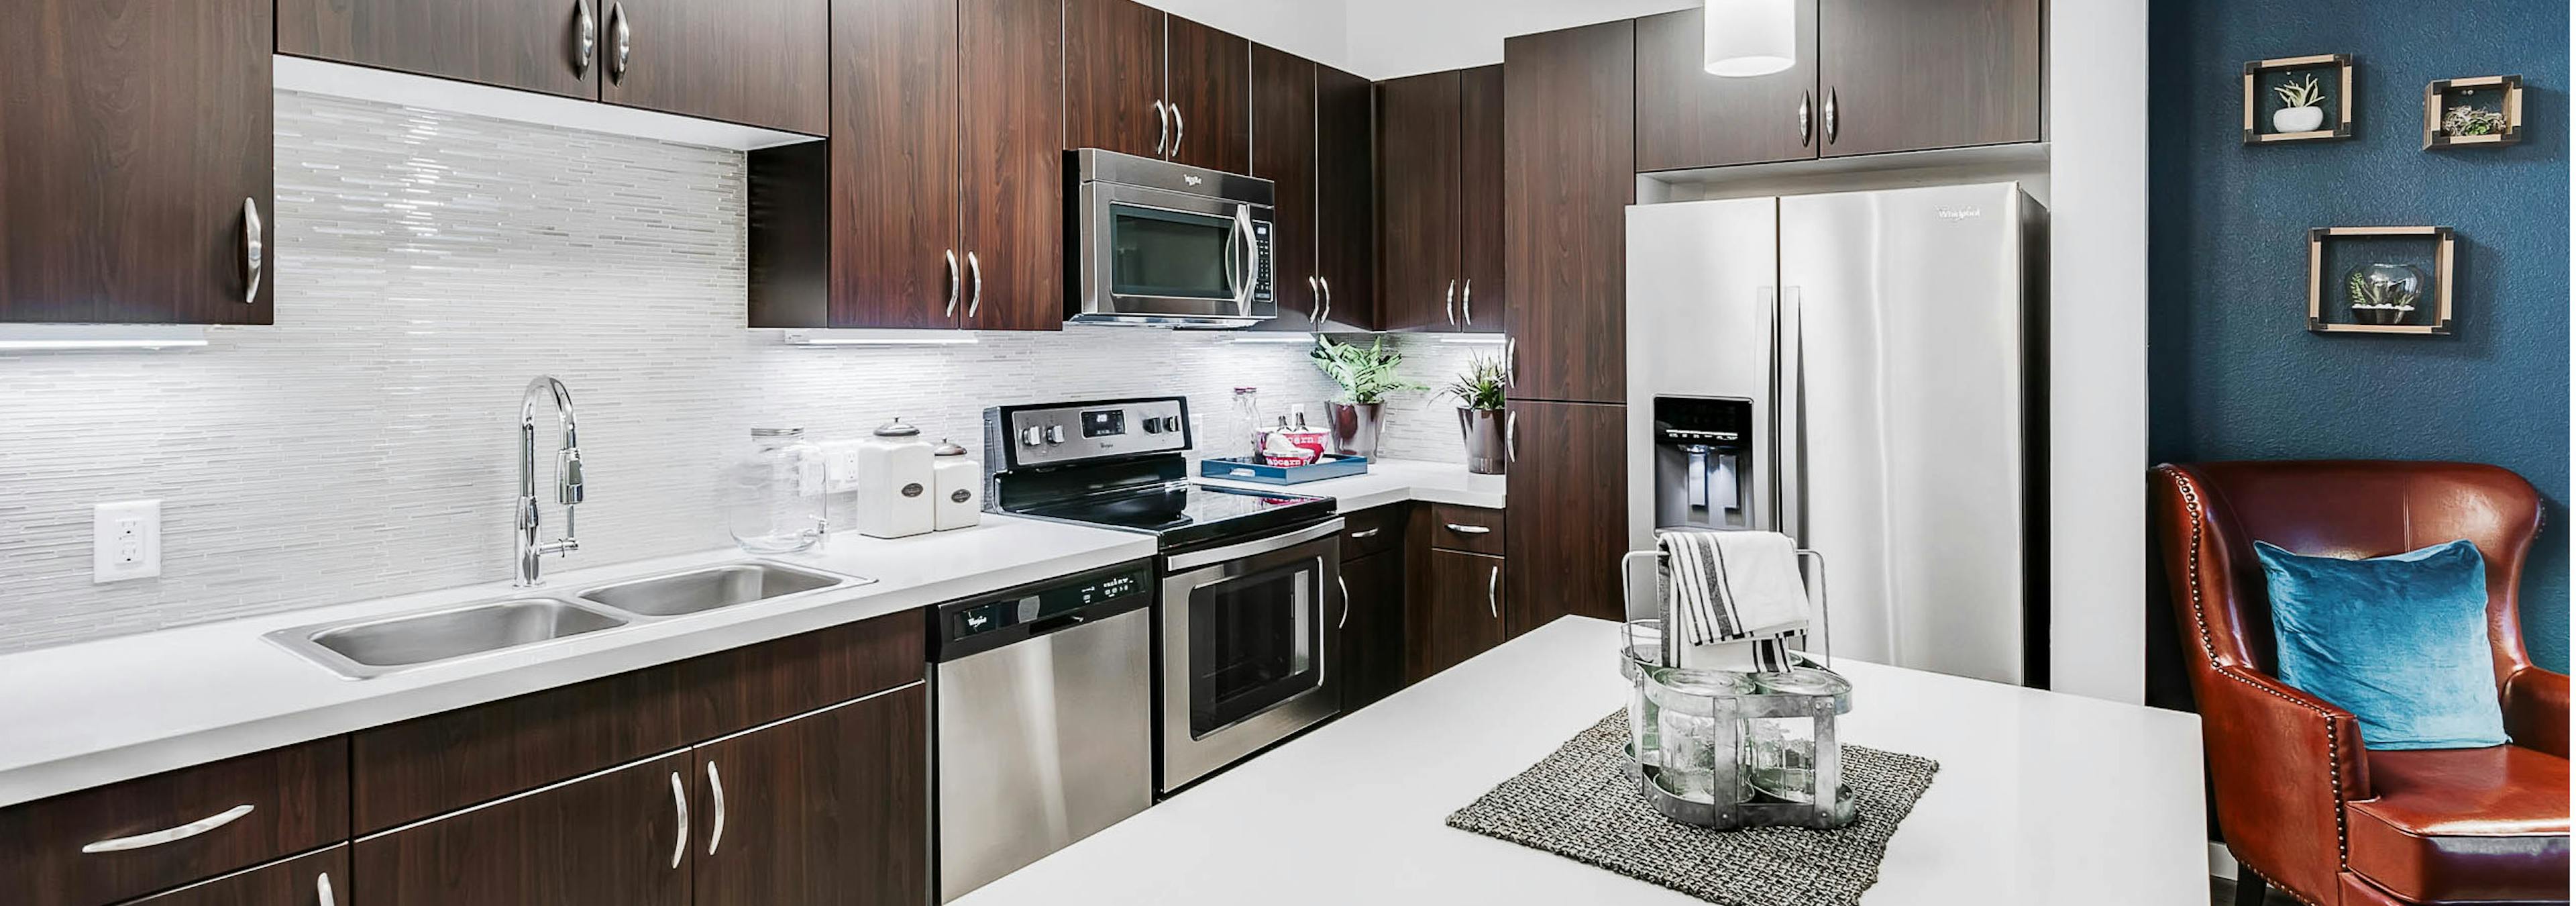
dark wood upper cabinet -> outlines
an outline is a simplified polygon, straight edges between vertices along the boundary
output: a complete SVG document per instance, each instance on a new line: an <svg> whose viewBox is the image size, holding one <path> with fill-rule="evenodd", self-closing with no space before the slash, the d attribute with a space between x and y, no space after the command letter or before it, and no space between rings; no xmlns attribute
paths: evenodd
<svg viewBox="0 0 2576 906"><path fill-rule="evenodd" d="M123 906L335 906L354 902L348 863L349 847L344 844L286 859L129 902Z"/></svg>
<svg viewBox="0 0 2576 906"><path fill-rule="evenodd" d="M753 327L1059 329L1063 318L1062 148L1064 119L1062 6L1048 0L833 0L831 140L755 151L750 156L750 316Z"/></svg>
<svg viewBox="0 0 2576 906"><path fill-rule="evenodd" d="M1818 19L1823 155L1830 156L2038 141L2041 123L2042 0L1821 0Z"/></svg>
<svg viewBox="0 0 2576 906"><path fill-rule="evenodd" d="M599 81L612 48L606 15L608 0L276 0L275 52L525 90L590 99L599 97ZM581 58L585 33L592 39L590 59Z"/></svg>
<svg viewBox="0 0 2576 906"><path fill-rule="evenodd" d="M694 906L820 906L833 903L916 904L929 902L927 711L924 686L917 684L698 746L692 849L696 854Z"/></svg>
<svg viewBox="0 0 2576 906"><path fill-rule="evenodd" d="M272 144L271 7L267 0L199 0L159 3L102 3L95 0L24 0L11 5L10 26L0 34L0 149L0 274L0 322L271 323L276 279Z"/></svg>
<svg viewBox="0 0 2576 906"><path fill-rule="evenodd" d="M965 254L970 256L968 299L961 315L963 326L980 330L1059 330L1065 307L1064 279L1063 138L1065 130L1064 6L1056 0L958 0L960 58L969 62L960 69L962 125L959 141L964 163L961 185Z"/></svg>
<svg viewBox="0 0 2576 906"><path fill-rule="evenodd" d="M348 749L345 738L335 736L0 809L0 902L18 906L96 906L222 874L348 838ZM182 839L87 852L93 844L120 841L228 815L218 826Z"/></svg>
<svg viewBox="0 0 2576 906"><path fill-rule="evenodd" d="M1378 207L1378 301L1380 327L1393 331L1452 329L1455 323L1454 299L1461 263L1458 237L1461 76L1456 70L1388 80L1377 85Z"/></svg>
<svg viewBox="0 0 2576 906"><path fill-rule="evenodd" d="M1412 560L1407 567L1408 590L1404 633L1407 683L1420 682L1506 640L1504 571L1506 558L1426 547L1420 539L1410 539Z"/></svg>
<svg viewBox="0 0 2576 906"><path fill-rule="evenodd" d="M827 63L836 3L819 0L604 0L603 43L606 52L599 97L610 103L813 135L825 134L828 128L829 70Z"/></svg>
<svg viewBox="0 0 2576 906"><path fill-rule="evenodd" d="M1634 27L1629 20L1507 39L1505 104L1506 262L1514 295L1505 316L1514 345L1512 398L1519 399L1624 402L1625 207L1634 200Z"/></svg>
<svg viewBox="0 0 2576 906"><path fill-rule="evenodd" d="M1501 333L1506 322L1505 241L1505 76L1502 64L1461 70L1458 216L1459 265L1458 328L1467 332Z"/></svg>
<svg viewBox="0 0 2576 906"><path fill-rule="evenodd" d="M1175 150L1169 156L1180 163L1235 173L1248 173L1251 135L1250 41L1175 15L1168 17L1165 100L1173 110Z"/></svg>
<svg viewBox="0 0 2576 906"><path fill-rule="evenodd" d="M1508 416L1513 421L1514 458L1507 476L1507 493L1512 503L1504 512L1508 537L1507 628L1514 637L1569 613L1612 620L1624 619L1617 563L1626 550L1625 406L1601 404L1514 401L1510 402Z"/></svg>
<svg viewBox="0 0 2576 906"><path fill-rule="evenodd" d="M1798 57L1792 67L1776 74L1754 77L1720 77L1705 72L1704 11L1698 7L1636 19L1636 105L1635 168L1640 172L1810 159L1818 155L1817 133L1821 103L1817 96L1817 0L1796 0Z"/></svg>
<svg viewBox="0 0 2576 906"><path fill-rule="evenodd" d="M1065 50L1063 107L1065 111L1064 149L1098 148L1147 157L1162 157L1172 137L1169 120L1160 107L1165 96L1166 13L1129 0L1067 0L1063 3Z"/></svg>
<svg viewBox="0 0 2576 906"><path fill-rule="evenodd" d="M689 845L696 825L713 817L688 807L698 778L696 760L685 750L355 841L351 860L361 893L350 902L374 906L537 906L690 906L692 860L703 848Z"/></svg>
<svg viewBox="0 0 2576 906"><path fill-rule="evenodd" d="M1320 64L1315 67L1317 210L1316 271L1325 295L1328 326L1343 329L1375 330L1382 326L1375 299L1376 187L1372 84L1365 78Z"/></svg>
<svg viewBox="0 0 2576 906"><path fill-rule="evenodd" d="M1316 63L1257 43L1251 48L1253 113L1251 135L1253 140L1250 175L1273 181L1276 188L1273 216L1273 275L1280 316L1259 325L1255 329L1305 331L1318 328L1322 293L1317 278L1318 201Z"/></svg>

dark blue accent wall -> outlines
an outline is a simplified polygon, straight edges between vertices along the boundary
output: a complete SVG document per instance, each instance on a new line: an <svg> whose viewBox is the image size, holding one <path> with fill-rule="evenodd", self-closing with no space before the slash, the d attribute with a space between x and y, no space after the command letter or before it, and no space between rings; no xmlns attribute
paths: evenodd
<svg viewBox="0 0 2576 906"><path fill-rule="evenodd" d="M2350 457L2481 461L2509 467L2533 482L2547 499L2547 521L2522 588L2524 632L2535 660L2561 672L2568 668L2569 319L2568 4L2563 0L2431 3L2414 0L2154 0L2150 33L2150 454L2158 461ZM2347 225L2449 225L2459 230L2455 335L2447 337L2320 336L2304 330L2306 229ZM2247 60L2345 52L2357 57L2355 138L2248 148L2240 142L2240 70ZM2434 79L2520 74L2526 85L2525 139L2515 147L2421 151L2422 90Z"/></svg>

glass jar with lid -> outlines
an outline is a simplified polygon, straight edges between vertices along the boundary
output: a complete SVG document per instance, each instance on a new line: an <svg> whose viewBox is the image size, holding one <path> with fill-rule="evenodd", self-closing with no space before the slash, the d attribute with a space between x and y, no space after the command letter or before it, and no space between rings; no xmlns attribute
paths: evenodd
<svg viewBox="0 0 2576 906"><path fill-rule="evenodd" d="M1658 725L1656 779L1670 794L1690 802L1713 803L1723 794L1732 803L1747 799L1741 771L1725 772L1737 779L1732 790L1716 790L1719 773L1717 759L1738 757L1739 719L1731 710L1721 709L1718 703L1754 693L1755 686L1749 675L1731 671L1681 668L1657 668L1647 672L1648 695L1655 710Z"/></svg>
<svg viewBox="0 0 2576 906"><path fill-rule="evenodd" d="M1817 801L1817 721L1814 715L1753 717L1745 720L1745 767L1753 790L1780 800L1805 803ZM1752 674L1750 680L1761 695L1800 695L1836 709L1848 706L1851 683L1830 671L1805 667L1792 667L1785 670ZM1835 801L1830 790L1825 801Z"/></svg>
<svg viewBox="0 0 2576 906"><path fill-rule="evenodd" d="M731 463L727 488L726 515L729 532L743 550L755 554L781 554L809 550L822 539L828 524L819 448L804 439L802 428L752 428L750 447Z"/></svg>

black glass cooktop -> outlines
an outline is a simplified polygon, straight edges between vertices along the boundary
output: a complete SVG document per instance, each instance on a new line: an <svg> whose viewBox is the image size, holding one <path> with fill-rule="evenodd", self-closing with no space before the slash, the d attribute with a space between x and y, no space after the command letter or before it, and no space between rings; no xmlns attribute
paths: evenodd
<svg viewBox="0 0 2576 906"><path fill-rule="evenodd" d="M1165 551L1216 540L1231 539L1327 518L1336 511L1333 498L1190 485L1165 486L1126 492L1100 494L1036 506L1006 508L1007 512L1032 517L1095 525L1158 535Z"/></svg>

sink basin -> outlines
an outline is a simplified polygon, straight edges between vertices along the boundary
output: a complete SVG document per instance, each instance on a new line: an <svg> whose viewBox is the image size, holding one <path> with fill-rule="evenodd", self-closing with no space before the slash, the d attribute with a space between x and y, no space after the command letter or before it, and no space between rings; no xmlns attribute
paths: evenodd
<svg viewBox="0 0 2576 906"><path fill-rule="evenodd" d="M314 625L269 633L271 640L348 676L364 678L424 664L579 635L625 625L629 620L571 602L550 598L521 598L474 604L448 609L361 621Z"/></svg>
<svg viewBox="0 0 2576 906"><path fill-rule="evenodd" d="M849 579L763 562L742 562L698 569L587 589L578 596L583 600L642 617L667 617L689 614L868 580Z"/></svg>

